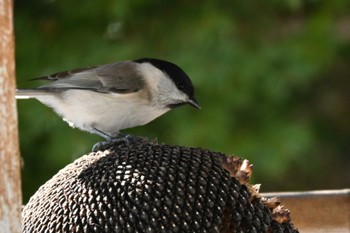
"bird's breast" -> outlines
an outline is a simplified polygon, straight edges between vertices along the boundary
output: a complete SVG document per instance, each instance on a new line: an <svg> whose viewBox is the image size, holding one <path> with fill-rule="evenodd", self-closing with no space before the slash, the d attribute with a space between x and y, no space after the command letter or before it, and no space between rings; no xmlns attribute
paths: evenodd
<svg viewBox="0 0 350 233"><path fill-rule="evenodd" d="M149 98L142 98L139 93L119 94L101 93L83 90L68 90L59 95L49 99L39 99L41 102L54 108L55 111L76 127L89 132L93 126L94 127L112 136L116 135L120 130L146 124L156 118L165 113L168 109L159 109L154 106Z"/></svg>

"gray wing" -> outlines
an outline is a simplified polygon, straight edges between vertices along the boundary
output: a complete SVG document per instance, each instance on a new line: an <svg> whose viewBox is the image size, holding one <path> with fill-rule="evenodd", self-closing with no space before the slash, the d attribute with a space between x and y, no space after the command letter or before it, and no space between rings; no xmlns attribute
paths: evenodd
<svg viewBox="0 0 350 233"><path fill-rule="evenodd" d="M145 85L143 77L140 74L137 69L137 63L130 61L123 62L119 62L88 68L78 69L56 73L47 77L37 78L41 80L50 80L51 82L38 88L56 91L62 91L72 89L90 90L102 93L108 93L112 92L121 94L135 92L139 91Z"/></svg>

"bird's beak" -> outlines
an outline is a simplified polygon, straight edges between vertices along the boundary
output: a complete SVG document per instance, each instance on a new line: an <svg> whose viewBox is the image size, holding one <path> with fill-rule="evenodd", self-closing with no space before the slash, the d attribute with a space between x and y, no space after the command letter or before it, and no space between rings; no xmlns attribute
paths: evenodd
<svg viewBox="0 0 350 233"><path fill-rule="evenodd" d="M188 98L187 103L194 107L198 109L202 109L201 108L197 100L193 97L189 99Z"/></svg>

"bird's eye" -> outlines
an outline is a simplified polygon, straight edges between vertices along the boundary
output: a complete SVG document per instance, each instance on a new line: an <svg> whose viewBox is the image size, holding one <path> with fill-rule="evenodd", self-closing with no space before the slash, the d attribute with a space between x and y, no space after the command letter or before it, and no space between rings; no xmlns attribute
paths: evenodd
<svg viewBox="0 0 350 233"><path fill-rule="evenodd" d="M178 84L177 86L179 90L184 90L184 85L182 84Z"/></svg>

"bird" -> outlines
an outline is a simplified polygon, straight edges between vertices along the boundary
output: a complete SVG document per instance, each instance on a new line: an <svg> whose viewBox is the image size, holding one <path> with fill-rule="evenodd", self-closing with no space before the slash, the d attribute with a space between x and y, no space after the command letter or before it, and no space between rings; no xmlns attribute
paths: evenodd
<svg viewBox="0 0 350 233"><path fill-rule="evenodd" d="M45 77L36 78L33 80L46 80L48 83L33 89L16 89L16 99L28 99L33 98L50 107L72 127L101 136L107 141L117 140L125 137L121 130L146 124L171 110L180 106L188 104L197 109L201 108L194 95L194 87L188 75L178 66L171 62L155 58L139 58L141 59L121 61L85 68L81 68L55 73Z"/></svg>

